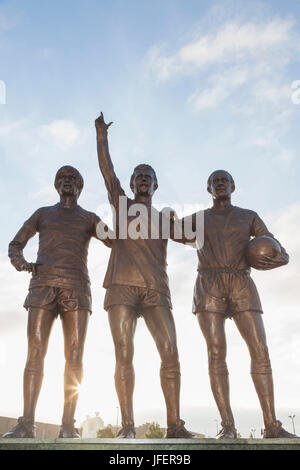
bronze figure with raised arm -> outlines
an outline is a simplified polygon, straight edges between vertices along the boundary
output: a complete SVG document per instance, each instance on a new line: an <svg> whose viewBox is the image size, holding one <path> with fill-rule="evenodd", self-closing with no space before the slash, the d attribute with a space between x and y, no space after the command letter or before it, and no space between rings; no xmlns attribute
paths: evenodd
<svg viewBox="0 0 300 470"><path fill-rule="evenodd" d="M44 358L46 354L51 330L56 317L60 315L63 329L65 358L64 387L64 407L59 438L80 438L78 431L74 426L74 417L78 396L78 389L82 379L82 360L88 321L91 311L91 298L90 283L87 266L88 245L92 237L98 238L97 229L103 223L97 215L80 207L77 202L83 187L83 179L79 171L71 166L64 166L57 171L55 179L55 187L59 194L61 200L53 206L40 208L27 220L9 245L9 256L12 264L17 270L32 273L29 290L24 306L28 311L28 352L23 381L24 407L23 416L18 419L18 424L2 437L7 438L35 438L35 411L43 377ZM28 263L22 254L28 240L39 232L39 247L36 263ZM110 247L110 241L106 239L105 244Z"/></svg>
<svg viewBox="0 0 300 470"><path fill-rule="evenodd" d="M113 242L109 263L103 286L107 289L104 307L108 312L110 326L115 348L116 363L115 376L115 384L122 414L122 428L119 433L120 438L135 438L133 406L134 372L133 365L134 337L138 316L142 316L156 344L161 360L160 379L167 410L167 438L189 438L194 436L184 428L184 422L180 418L179 407L180 385L180 368L178 356L175 326L173 317L168 278L166 270L167 238L161 236L162 213L157 211L157 222L158 236L153 236L147 223L153 213L152 198L158 186L157 178L154 170L150 165L142 164L135 168L131 177L130 186L135 199L127 198L115 173L108 149L107 130L110 125L105 123L102 112L100 116L95 122L97 134L97 146L100 169L103 176L108 193L109 200L116 214L116 238ZM130 226L134 219L134 206L144 215L139 228L143 236L130 233Z"/></svg>
<svg viewBox="0 0 300 470"><path fill-rule="evenodd" d="M276 418L275 412L272 373L262 315L262 307L256 287L250 276L250 263L246 256L251 237L259 237L265 244L265 239L279 249L270 256L262 253L257 256L255 268L263 270L268 270L287 264L290 259L284 248L274 238L256 212L231 205L231 196L235 188L234 180L227 171L217 170L208 177L207 188L213 199L213 206L204 211L204 245L197 250L198 260L198 274L194 288L193 311L197 318L207 344L210 382L212 390L221 418L222 427L216 438L237 438L233 414L230 406L228 372L226 360L225 318L232 318L246 343L251 357L251 375L261 406L265 426L263 438L286 438L297 437L284 430L281 423ZM193 230L196 230L196 214L193 214Z"/></svg>

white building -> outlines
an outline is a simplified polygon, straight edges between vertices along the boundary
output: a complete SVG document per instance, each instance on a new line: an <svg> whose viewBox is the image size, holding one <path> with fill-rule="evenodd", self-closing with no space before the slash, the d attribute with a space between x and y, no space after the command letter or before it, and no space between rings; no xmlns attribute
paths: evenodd
<svg viewBox="0 0 300 470"><path fill-rule="evenodd" d="M99 412L95 412L95 416L93 417L87 416L85 420L83 421L81 425L82 431L82 438L96 438L97 436L97 431L104 428L104 424L103 420L99 417Z"/></svg>

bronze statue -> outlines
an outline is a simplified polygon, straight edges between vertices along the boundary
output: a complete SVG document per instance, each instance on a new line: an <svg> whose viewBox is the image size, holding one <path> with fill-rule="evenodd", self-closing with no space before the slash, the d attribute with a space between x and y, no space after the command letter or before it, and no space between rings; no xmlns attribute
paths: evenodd
<svg viewBox="0 0 300 470"><path fill-rule="evenodd" d="M117 238L113 241L111 255L103 286L107 289L104 306L108 312L110 327L114 343L116 360L115 383L122 416L122 428L118 434L119 438L135 438L133 407L134 372L133 366L134 337L138 315L142 315L155 342L161 358L160 378L167 409L167 438L189 438L193 436L184 426L179 414L180 372L175 329L166 265L167 239L160 236L154 239L149 232L149 237L132 238L127 232L130 223L135 217L128 215L135 204L139 204L141 212L146 211L147 222L152 210L152 197L158 186L155 170L149 165L143 164L136 167L131 177L130 186L134 194L134 200L126 196L115 173L108 149L107 130L110 125L105 123L102 112L100 117L95 122L97 133L97 146L100 169L104 178L110 202L116 212L116 232ZM119 222L123 216L121 207L122 203L125 211L125 236L124 225ZM162 213L159 213L158 230L161 236Z"/></svg>
<svg viewBox="0 0 300 470"><path fill-rule="evenodd" d="M276 419L274 401L272 373L262 315L262 308L256 287L250 276L250 267L245 255L246 248L251 237L266 236L274 238L258 215L253 211L231 205L231 195L235 188L234 180L228 172L219 169L209 176L207 188L213 199L213 207L204 211L204 243L201 249L197 249L198 259L198 274L194 289L193 312L196 316L207 344L210 382L212 390L222 421L222 428L216 437L220 439L237 437L232 411L230 406L228 372L226 362L226 342L224 326L226 317L232 318L248 347L251 358L251 374L262 410L265 428L263 438L286 438L297 437L284 430L281 423ZM266 256L261 257L257 265L259 269L266 270L287 264L290 258L284 249L280 244L281 252L274 258Z"/></svg>
<svg viewBox="0 0 300 470"><path fill-rule="evenodd" d="M92 310L90 284L87 267L88 248L91 237L98 237L96 232L100 219L96 214L86 211L77 204L83 185L83 179L79 171L71 166L64 166L58 170L55 179L55 187L60 197L60 202L53 206L40 208L27 220L9 245L9 256L12 264L17 270L32 273L28 294L24 306L28 311L28 353L23 382L24 404L23 416L18 419L18 424L2 437L9 438L35 438L35 428L34 424L35 410L43 378L43 365L52 326L56 317L60 315L63 329L65 356L64 389L64 408L59 438L79 438L80 436L74 425L74 417L78 396L78 387L82 380L82 359L89 316ZM39 232L39 249L36 263L28 263L22 254L27 241ZM110 242L106 239L105 244L110 247Z"/></svg>

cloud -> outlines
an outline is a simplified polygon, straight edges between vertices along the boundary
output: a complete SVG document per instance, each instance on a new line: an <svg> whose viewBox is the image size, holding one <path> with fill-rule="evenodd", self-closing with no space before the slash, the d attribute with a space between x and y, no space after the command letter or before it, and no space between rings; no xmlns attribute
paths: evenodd
<svg viewBox="0 0 300 470"><path fill-rule="evenodd" d="M282 84L274 74L274 70L267 64L261 63L257 63L255 67L245 64L228 67L223 71L209 75L207 81L211 85L203 90L197 89L186 101L196 112L206 108L215 108L237 91L245 85L250 87L250 95L252 102L252 108L266 104L269 106L277 109L286 105L290 106L292 91L290 85ZM243 110L245 106L244 102L248 99L243 94Z"/></svg>
<svg viewBox="0 0 300 470"><path fill-rule="evenodd" d="M299 40L294 30L294 20L275 17L266 21L252 22L237 19L225 22L217 29L199 34L172 54L166 54L167 45L160 46L156 45L149 50L147 58L148 69L161 84L174 78L183 80L187 76L194 78L186 83L189 88L194 81L194 90L188 94L186 102L189 108L195 112L219 107L223 102L227 101L233 112L239 112L245 114L252 114L257 111L258 106L267 106L274 111L291 104L291 81L287 76L288 67L296 57ZM285 159L286 155L277 150L278 159L290 160L291 156Z"/></svg>
<svg viewBox="0 0 300 470"><path fill-rule="evenodd" d="M242 25L235 23L230 23L226 24L214 35L205 36L187 45L180 50L177 55L178 59L184 63L192 63L196 68L201 68L216 62L227 62L233 60L239 60L244 56L260 53L263 51L269 51L285 43L289 40L292 25L291 21L285 21L277 19L270 22L261 24L249 23Z"/></svg>
<svg viewBox="0 0 300 470"><path fill-rule="evenodd" d="M236 21L228 22L221 26L219 30L214 33L207 34L199 37L187 44L172 55L168 56L163 56L161 48L155 46L149 52L148 59L150 67L154 73L161 80L168 80L173 76L179 74L191 74L216 64L239 63L243 60L256 58L258 56L261 58L266 54L280 53L284 47L290 47L293 24L292 20L285 20L276 18L267 22L255 23L247 23L241 24Z"/></svg>
<svg viewBox="0 0 300 470"><path fill-rule="evenodd" d="M30 198L34 200L35 201L43 201L43 205L52 204L56 204L58 199L57 192L54 187L54 177L53 179L53 183L51 184L43 184L43 186L37 191L35 191L30 194Z"/></svg>
<svg viewBox="0 0 300 470"><path fill-rule="evenodd" d="M295 158L295 153L291 150L285 149L281 149L279 153L276 155L275 156L276 159L283 162L288 163L292 162Z"/></svg>
<svg viewBox="0 0 300 470"><path fill-rule="evenodd" d="M269 80L261 80L253 87L252 92L253 96L267 100L271 103L277 103L282 100L291 100L292 91L290 86L286 85L277 85L273 82Z"/></svg>
<svg viewBox="0 0 300 470"><path fill-rule="evenodd" d="M78 125L74 121L65 119L66 120L55 120L49 124L44 124L36 125L28 120L24 119L25 120L13 121L3 120L0 124L0 136L7 137L11 137L11 134L18 131L18 137L22 138L29 134L32 135L35 140L38 138L42 141L46 139L52 141L52 144L62 147L68 147L78 141L81 135L86 136L87 133L85 129L80 129Z"/></svg>
<svg viewBox="0 0 300 470"><path fill-rule="evenodd" d="M79 129L73 121L69 120L57 120L47 125L42 125L36 130L41 137L48 138L50 137L55 145L62 147L69 146L73 144L78 140L79 136Z"/></svg>
<svg viewBox="0 0 300 470"><path fill-rule="evenodd" d="M27 174L30 173L32 178L39 172L42 165L44 176L50 173L54 176L54 171L67 162L73 162L74 167L82 159L82 155L91 147L90 130L74 121L69 119L55 120L49 123L34 121L30 119L16 120L8 119L3 116L0 120L0 132L1 142L0 147L3 155L11 165L16 164L18 168ZM42 175L42 181L38 181L38 185L41 187L49 184L49 180L46 182ZM40 175L37 179L41 179Z"/></svg>
<svg viewBox="0 0 300 470"><path fill-rule="evenodd" d="M17 130L24 125L25 121L14 121L10 122L0 123L0 136L7 136L13 132Z"/></svg>
<svg viewBox="0 0 300 470"><path fill-rule="evenodd" d="M285 138L288 134L291 123L295 114L295 110L290 106L289 102L282 99L278 101L260 105L256 103L244 110L238 109L235 111L248 115L248 123L249 133L248 145L256 147L262 150L264 155L271 158L275 161L281 161L284 165L289 165L295 160L296 154L295 149L291 148L292 142Z"/></svg>
<svg viewBox="0 0 300 470"><path fill-rule="evenodd" d="M250 70L246 67L234 67L223 73L211 76L210 81L214 83L214 87L207 88L202 91L196 90L187 100L188 104L192 106L195 111L207 108L213 108L219 106L221 102L228 98L235 89L248 81L251 76Z"/></svg>

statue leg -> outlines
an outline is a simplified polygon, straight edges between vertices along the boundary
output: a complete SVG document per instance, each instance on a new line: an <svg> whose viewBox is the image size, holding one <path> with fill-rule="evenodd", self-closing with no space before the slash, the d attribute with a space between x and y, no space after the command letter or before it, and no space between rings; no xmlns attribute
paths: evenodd
<svg viewBox="0 0 300 470"><path fill-rule="evenodd" d="M133 400L133 394L135 377L134 374L133 362L134 346L133 342L137 321L137 317L135 308L125 305L115 305L108 308L109 322L115 348L116 365L115 372L115 386L119 401L121 412L123 428L134 428Z"/></svg>
<svg viewBox="0 0 300 470"><path fill-rule="evenodd" d="M74 417L78 399L79 387L82 381L83 376L82 357L83 359L84 346L89 316L89 311L80 309L73 311L65 311L61 316L64 338L65 366L64 377L64 407L62 421L63 428L72 429L74 425Z"/></svg>
<svg viewBox="0 0 300 470"><path fill-rule="evenodd" d="M143 316L147 326L156 344L161 360L161 367L160 372L161 384L165 400L167 411L167 421L168 427L177 427L180 420L179 399L180 401L180 366L178 356L175 325L172 313L169 308L161 306L143 308Z"/></svg>
<svg viewBox="0 0 300 470"><path fill-rule="evenodd" d="M272 373L265 332L263 321L261 313L253 311L246 311L244 312L240 312L233 317L238 329L247 345L251 356L251 373L255 388L258 395L262 410L265 426L267 428L273 425L276 421L274 402L274 397Z"/></svg>
<svg viewBox="0 0 300 470"><path fill-rule="evenodd" d="M28 317L27 333L28 341L28 352L26 364L24 372L23 386L24 406L23 417L29 421L34 422L35 410L42 383L43 377L44 359L47 351L48 343L52 326L56 316L51 311L40 308L29 308Z"/></svg>
<svg viewBox="0 0 300 470"><path fill-rule="evenodd" d="M209 312L199 312L197 316L200 327L206 341L207 345L209 368L210 384L222 421L222 427L227 428L234 427L234 420L230 404L228 372L226 361L226 354L227 350L225 332L225 317L221 314Z"/></svg>

